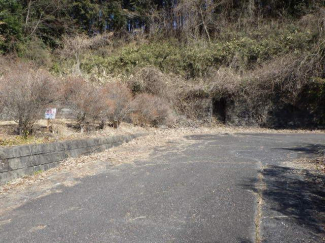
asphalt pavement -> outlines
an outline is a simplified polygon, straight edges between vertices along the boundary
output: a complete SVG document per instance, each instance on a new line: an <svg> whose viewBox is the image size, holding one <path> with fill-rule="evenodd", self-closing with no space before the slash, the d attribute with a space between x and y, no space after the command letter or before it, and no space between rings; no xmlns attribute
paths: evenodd
<svg viewBox="0 0 325 243"><path fill-rule="evenodd" d="M98 175L80 179L80 183L72 187L62 187L61 192L34 199L10 212L0 216L0 242L6 243L17 242L29 243L74 242L140 243L195 242L209 243L256 242L323 242L324 236L325 193L324 188L315 186L307 171L296 170L285 166L284 162L307 156L314 156L325 149L325 135L317 134L240 134L233 135L200 135L186 137L193 142L186 146L180 146L176 143L165 147L160 147L146 160L109 168Z"/></svg>

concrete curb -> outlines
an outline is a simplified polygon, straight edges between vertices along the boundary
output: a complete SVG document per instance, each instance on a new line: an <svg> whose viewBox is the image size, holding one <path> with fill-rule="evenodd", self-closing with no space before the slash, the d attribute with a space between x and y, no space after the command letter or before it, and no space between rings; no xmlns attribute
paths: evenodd
<svg viewBox="0 0 325 243"><path fill-rule="evenodd" d="M123 135L104 138L100 138L76 140L51 143L47 144L17 146L13 147L7 147L0 148L0 185L12 180L26 175L30 175L38 171L43 171L57 166L64 160L68 158L73 158L98 152L101 152L110 148L117 146L141 136L145 136L147 134L136 134L132 135Z"/></svg>

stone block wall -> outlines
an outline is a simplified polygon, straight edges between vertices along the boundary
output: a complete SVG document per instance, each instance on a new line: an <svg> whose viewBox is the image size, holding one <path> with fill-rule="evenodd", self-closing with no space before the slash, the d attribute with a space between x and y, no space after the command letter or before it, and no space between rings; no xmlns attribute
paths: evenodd
<svg viewBox="0 0 325 243"><path fill-rule="evenodd" d="M116 136L105 138L100 138L77 140L58 142L46 144L5 147L0 148L0 184L3 184L9 181L26 175L30 175L38 171L43 171L57 166L64 160L70 157L77 157L103 151L112 147L120 145L144 134L137 134L135 135L130 135Z"/></svg>

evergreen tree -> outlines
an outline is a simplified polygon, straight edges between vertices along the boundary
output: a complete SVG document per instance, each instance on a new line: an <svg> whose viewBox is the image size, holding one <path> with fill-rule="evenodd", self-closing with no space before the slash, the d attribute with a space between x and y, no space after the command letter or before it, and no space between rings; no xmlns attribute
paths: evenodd
<svg viewBox="0 0 325 243"><path fill-rule="evenodd" d="M22 20L21 15L22 17L22 6L18 1L14 0L0 0L0 52L4 52L15 51L18 47L18 43L22 40L23 36Z"/></svg>

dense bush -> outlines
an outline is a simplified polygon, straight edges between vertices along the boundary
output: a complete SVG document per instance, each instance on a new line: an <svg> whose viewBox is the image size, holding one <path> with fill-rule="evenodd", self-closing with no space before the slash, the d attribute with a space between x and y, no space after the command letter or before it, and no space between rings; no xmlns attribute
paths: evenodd
<svg viewBox="0 0 325 243"><path fill-rule="evenodd" d="M280 0L240 1L227 0L223 1L182 0L178 1L69 1L52 1L48 0L28 1L0 0L0 50L6 53L11 52L24 59L32 60L38 66L46 66L60 76L71 75L78 75L84 78L69 78L62 87L62 103L75 108L81 128L91 121L103 121L107 119L118 123L131 113L134 123L155 125L168 122L171 112L167 112L172 107L179 113L195 119L201 119L203 113L211 114L212 102L223 100L229 106L236 107L232 113L240 117L249 117L264 125L270 110L279 105L292 107L301 106L305 102L305 109L323 118L323 86L322 81L324 77L324 34L325 14L322 0L306 0L284 1ZM8 65L0 57L0 75L5 75L18 67ZM120 83L101 85L112 79L126 82L136 98L129 107L132 96L126 86ZM96 15L101 8L101 16ZM160 109L152 106L154 102ZM176 21L174 16L180 16Z"/></svg>
<svg viewBox="0 0 325 243"><path fill-rule="evenodd" d="M169 80L168 76L162 73L159 69L152 67L145 67L136 72L135 75L130 78L129 83L133 92L136 93L147 93L160 96L165 96L167 92L167 85L170 80Z"/></svg>
<svg viewBox="0 0 325 243"><path fill-rule="evenodd" d="M178 89L182 86L183 79L179 77L173 75L169 75L161 72L158 68L152 67L144 67L138 71L128 79L128 84L134 94L145 93L151 94L162 98L166 100L171 104L175 103L176 98Z"/></svg>

